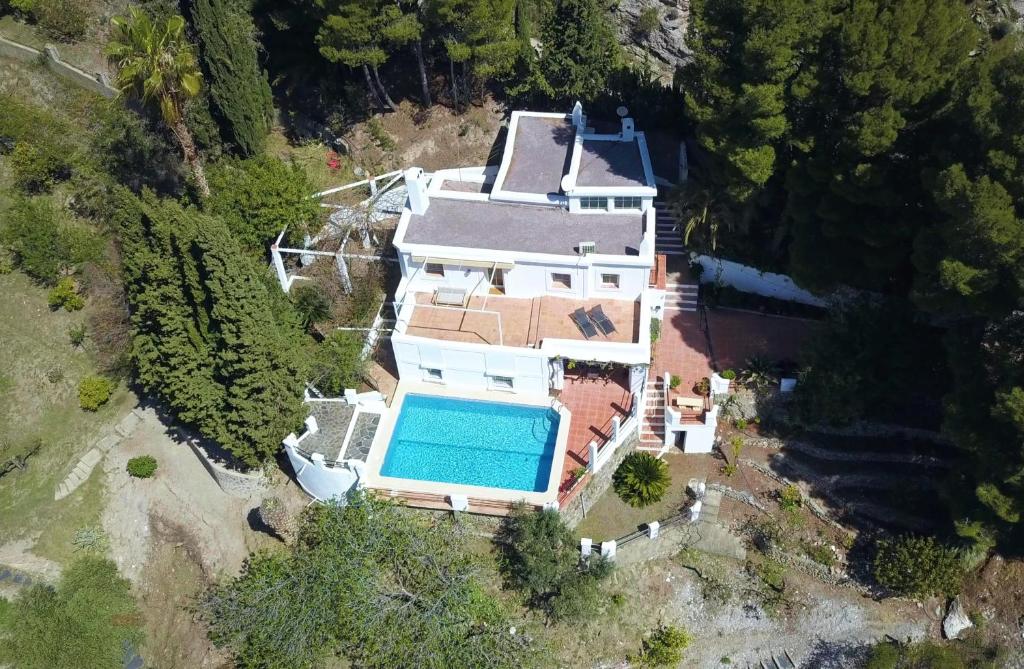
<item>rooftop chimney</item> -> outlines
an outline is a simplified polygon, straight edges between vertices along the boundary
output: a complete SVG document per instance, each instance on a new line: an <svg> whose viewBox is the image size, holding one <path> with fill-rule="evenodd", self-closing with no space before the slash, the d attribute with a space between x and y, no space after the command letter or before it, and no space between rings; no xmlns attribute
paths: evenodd
<svg viewBox="0 0 1024 669"><path fill-rule="evenodd" d="M628 141L630 142L634 140L634 120L629 117L624 117L622 120L622 124L621 137L622 141Z"/></svg>
<svg viewBox="0 0 1024 669"><path fill-rule="evenodd" d="M405 171L405 179L408 195L409 207L413 214L419 215L423 215L426 211L429 205L429 198L427 192L428 181L421 168L410 168Z"/></svg>
<svg viewBox="0 0 1024 669"><path fill-rule="evenodd" d="M573 125L577 128L583 129L585 122L583 114L583 110L581 102L577 101L574 106L571 114Z"/></svg>

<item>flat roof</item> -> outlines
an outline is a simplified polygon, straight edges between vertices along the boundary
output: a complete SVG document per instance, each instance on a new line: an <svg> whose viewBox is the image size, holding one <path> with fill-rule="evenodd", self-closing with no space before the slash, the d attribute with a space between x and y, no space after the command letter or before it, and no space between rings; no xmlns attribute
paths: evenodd
<svg viewBox="0 0 1024 669"><path fill-rule="evenodd" d="M501 187L504 191L544 194L560 192L562 178L568 171L575 135L575 129L570 116L550 117L523 114L518 116L515 133L508 141L506 151L511 151L511 159Z"/></svg>
<svg viewBox="0 0 1024 669"><path fill-rule="evenodd" d="M577 187L615 187L648 186L638 141L592 140L585 139L582 144L581 158L576 183Z"/></svg>
<svg viewBox="0 0 1024 669"><path fill-rule="evenodd" d="M566 255L577 255L579 242L596 241L598 254L638 256L643 234L643 215L638 213L571 214L561 207L534 206L483 201L472 201L449 199L433 196L424 215L410 215L402 242L464 248L474 248L504 251Z"/></svg>

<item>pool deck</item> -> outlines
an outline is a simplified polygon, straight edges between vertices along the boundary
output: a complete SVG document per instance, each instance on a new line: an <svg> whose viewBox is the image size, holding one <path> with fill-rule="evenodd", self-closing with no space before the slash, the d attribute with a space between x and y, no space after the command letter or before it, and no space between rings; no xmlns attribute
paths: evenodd
<svg viewBox="0 0 1024 669"><path fill-rule="evenodd" d="M401 381L397 387L389 410L383 415L368 454L364 482L367 487L391 496L405 499L410 505L435 507L440 504L450 508L446 502L451 495L462 495L468 498L470 512L496 513L520 501L539 507L558 500L571 423L571 413L564 404L548 396L527 395L495 391L479 391L451 388L434 384ZM420 394L457 399L485 401L557 409L560 418L553 460L547 488L542 492L536 492L382 476L380 473L405 396L411 394Z"/></svg>

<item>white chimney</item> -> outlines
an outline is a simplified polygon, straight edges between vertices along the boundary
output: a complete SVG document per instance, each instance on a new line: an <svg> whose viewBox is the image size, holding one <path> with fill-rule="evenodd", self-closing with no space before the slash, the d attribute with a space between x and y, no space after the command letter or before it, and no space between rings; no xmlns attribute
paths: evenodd
<svg viewBox="0 0 1024 669"><path fill-rule="evenodd" d="M427 193L427 189L428 181L421 168L410 168L405 171L405 179L409 201L409 207L413 214L419 215L423 215L426 211L429 205L429 197Z"/></svg>
<svg viewBox="0 0 1024 669"><path fill-rule="evenodd" d="M584 121L582 105L580 101L577 101L574 106L571 114L573 125L577 128L584 128Z"/></svg>
<svg viewBox="0 0 1024 669"><path fill-rule="evenodd" d="M629 117L624 117L622 120L622 126L621 137L622 141L634 141L634 120Z"/></svg>

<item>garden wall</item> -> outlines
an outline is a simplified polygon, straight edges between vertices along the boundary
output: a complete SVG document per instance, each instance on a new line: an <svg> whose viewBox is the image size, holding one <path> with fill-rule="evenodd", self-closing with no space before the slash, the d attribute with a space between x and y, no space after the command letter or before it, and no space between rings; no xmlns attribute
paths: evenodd
<svg viewBox="0 0 1024 669"><path fill-rule="evenodd" d="M61 60L58 50L55 46L47 45L42 52L0 36L0 55L16 60L29 63L37 63L42 62L49 70L79 86L92 91L107 98L113 98L119 92L108 83L106 75L100 73L90 74Z"/></svg>
<svg viewBox="0 0 1024 669"><path fill-rule="evenodd" d="M704 268L700 278L700 283L717 283L735 288L740 291L818 307L828 306L826 300L800 287L787 275L760 271L756 268L731 261L706 255L691 254L691 261L699 264Z"/></svg>
<svg viewBox="0 0 1024 669"><path fill-rule="evenodd" d="M190 440L189 445L224 492L234 497L247 498L265 491L269 486L269 480L262 471L244 472L228 468L214 461L200 445Z"/></svg>
<svg viewBox="0 0 1024 669"><path fill-rule="evenodd" d="M571 529L584 519L584 505L589 510L611 485L613 475L618 466L626 456L634 450L639 441L637 434L634 432L627 442L618 447L607 462L596 473L591 475L581 491L572 498L565 507L559 510L561 517Z"/></svg>

